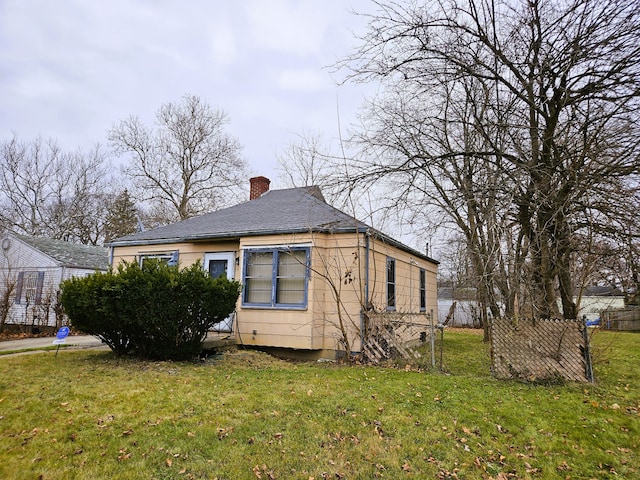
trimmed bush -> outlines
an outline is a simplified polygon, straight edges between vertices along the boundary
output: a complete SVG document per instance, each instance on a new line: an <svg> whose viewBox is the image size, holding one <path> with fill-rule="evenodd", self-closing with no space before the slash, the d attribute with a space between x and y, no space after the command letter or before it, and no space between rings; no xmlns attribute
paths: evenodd
<svg viewBox="0 0 640 480"><path fill-rule="evenodd" d="M133 262L119 265L116 272L96 273L83 278L73 278L62 282L61 302L72 326L78 330L100 337L117 356L134 355L140 358L158 360L183 360L193 358L199 354L207 332L233 312L240 290L240 283L221 277L213 280L202 268L199 262L183 269L152 260L144 262L143 267Z"/></svg>

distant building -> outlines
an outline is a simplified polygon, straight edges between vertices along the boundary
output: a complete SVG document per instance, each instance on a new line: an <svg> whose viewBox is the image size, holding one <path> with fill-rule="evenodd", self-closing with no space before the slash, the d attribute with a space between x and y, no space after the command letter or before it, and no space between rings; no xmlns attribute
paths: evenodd
<svg viewBox="0 0 640 480"><path fill-rule="evenodd" d="M469 287L456 287L450 282L438 282L438 323L444 324L447 320L447 326L452 327L480 327L480 316L478 306L476 299L476 289Z"/></svg>
<svg viewBox="0 0 640 480"><path fill-rule="evenodd" d="M440 282L438 286L438 321L443 324L449 315L448 326L480 327L480 321L479 307L475 298L475 289L468 287L455 287L449 282ZM624 308L624 293L615 287L590 286L583 288L578 311L578 319L585 317L589 321L595 321L599 319L603 311ZM578 302L579 291L575 291L574 302ZM451 308L455 302L455 308ZM560 308L560 301L557 302Z"/></svg>
<svg viewBox="0 0 640 480"><path fill-rule="evenodd" d="M108 267L108 250L103 247L80 245L58 240L7 233L0 239L0 313L6 307L6 324L16 324L34 327L60 327L62 322L62 313L58 304L59 285L62 281L72 277L84 276L97 271L106 271Z"/></svg>
<svg viewBox="0 0 640 480"><path fill-rule="evenodd" d="M590 286L583 289L578 312L578 318L586 317L587 321L594 321L600 319L603 311L625 308L625 300L624 293L620 290L614 287L606 286ZM573 301L577 301L578 296L576 295Z"/></svg>

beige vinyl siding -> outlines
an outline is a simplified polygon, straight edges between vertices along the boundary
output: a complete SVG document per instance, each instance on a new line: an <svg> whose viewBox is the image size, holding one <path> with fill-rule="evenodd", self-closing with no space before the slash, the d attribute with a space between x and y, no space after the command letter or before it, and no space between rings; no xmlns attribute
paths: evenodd
<svg viewBox="0 0 640 480"><path fill-rule="evenodd" d="M133 261L143 255L179 252L179 265L184 267L204 258L204 253L231 252L236 253L235 279L244 283L245 256L249 251L254 256L255 250L291 247L310 249L310 268L305 305L295 307L243 305L241 296L238 302L234 333L239 343L247 345L312 350L336 351L341 349L340 313L354 351L358 351L360 347L361 314L365 299L367 252L365 235L354 233L336 234L305 233L301 234L254 236L234 241L115 247L113 261L115 265L124 260ZM369 242L369 297L376 310L384 312L386 305L386 258L391 257L396 260L396 303L398 311L419 313L420 309L420 268L426 272L426 309L437 314L436 293L436 281L437 265L413 256L393 246L371 238ZM294 256L284 258L278 266L279 302L296 303L304 296L299 280L305 269L303 263L304 250L293 250ZM266 253L264 265L253 261L248 282L254 282L249 302L270 302L272 275L272 257ZM262 290L256 288L260 281L265 282Z"/></svg>
<svg viewBox="0 0 640 480"><path fill-rule="evenodd" d="M314 280L312 275L308 283L307 302L305 308L242 306L242 298L238 303L238 336L243 344L248 345L304 349L314 349L323 348L317 344L319 339L314 323L312 302L313 296ZM266 248L287 247L297 248L302 247L312 247L312 236L308 234L282 235L247 237L240 240L240 262L241 269L245 264L245 255L253 250ZM262 296L250 298L251 301L263 301L267 303L271 301L272 257L264 254L264 265L255 265L256 268L249 272L255 281L262 281L264 285ZM294 256L282 261L284 270L278 269L283 277L287 274L304 274L304 261L301 256L304 251L294 251ZM286 286L281 293L280 302L300 300L300 294L305 292L287 291ZM260 295L261 289L252 291L252 295ZM313 269L313 256L310 262ZM283 278L285 285L288 279ZM242 279L242 272L238 278Z"/></svg>
<svg viewBox="0 0 640 480"><path fill-rule="evenodd" d="M365 244L364 235L353 233L339 235L319 234L315 235L315 246L312 257L314 268L313 289L314 299L313 308L315 313L314 318L317 329L324 331L321 348L325 350L338 350L344 348L341 344L342 337L340 321L347 330L352 349L360 344L359 336L362 306L364 302L365 260Z"/></svg>
<svg viewBox="0 0 640 480"><path fill-rule="evenodd" d="M137 261L143 255L171 254L175 250L179 250L179 257L178 261L180 266L189 266L198 260L203 261L205 253L224 252L238 252L240 244L236 241L222 241L220 242L194 243L193 242L175 243L171 243L159 245L146 245L115 247L113 253L113 259L112 264L116 266L124 261L128 262ZM239 273L237 267L235 274Z"/></svg>
<svg viewBox="0 0 640 480"><path fill-rule="evenodd" d="M437 310L437 292L436 285L437 265L413 256L393 246L377 241L373 241L370 250L370 263L372 271L370 275L370 295L372 303L376 311L385 311L387 303L387 293L386 276L387 258L395 258L395 281L396 311L408 313L420 313L420 269L425 269L426 309L428 313L432 308L435 315Z"/></svg>

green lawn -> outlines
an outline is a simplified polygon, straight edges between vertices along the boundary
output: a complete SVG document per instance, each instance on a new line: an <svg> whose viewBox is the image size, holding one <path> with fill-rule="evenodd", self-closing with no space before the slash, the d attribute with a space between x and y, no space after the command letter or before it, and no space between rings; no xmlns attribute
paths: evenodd
<svg viewBox="0 0 640 480"><path fill-rule="evenodd" d="M468 333L446 331L444 353L445 374L398 369L281 362L264 354L242 351L202 363L147 363L118 360L106 351L61 351L56 359L53 352L0 358L0 479L286 479L455 478L464 479L551 478L640 478L640 334L599 332L593 338L596 385L535 386L494 380L489 373L488 346L482 343L482 337Z"/></svg>

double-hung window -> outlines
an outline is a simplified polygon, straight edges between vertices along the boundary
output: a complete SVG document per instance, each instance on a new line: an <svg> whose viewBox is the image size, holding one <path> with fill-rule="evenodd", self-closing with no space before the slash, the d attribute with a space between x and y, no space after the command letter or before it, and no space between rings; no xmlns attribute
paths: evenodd
<svg viewBox="0 0 640 480"><path fill-rule="evenodd" d="M33 305L41 303L42 294L44 279L44 272L31 271L33 272L26 271L28 272L20 272L17 279L15 302L17 304L22 304Z"/></svg>
<svg viewBox="0 0 640 480"><path fill-rule="evenodd" d="M243 306L257 306L269 308L305 308L307 303L307 290L309 271L309 247L274 248L246 249L244 257L244 279Z"/></svg>
<svg viewBox="0 0 640 480"><path fill-rule="evenodd" d="M387 256L387 276L386 280L387 288L387 310L395 310L396 306L396 259Z"/></svg>

